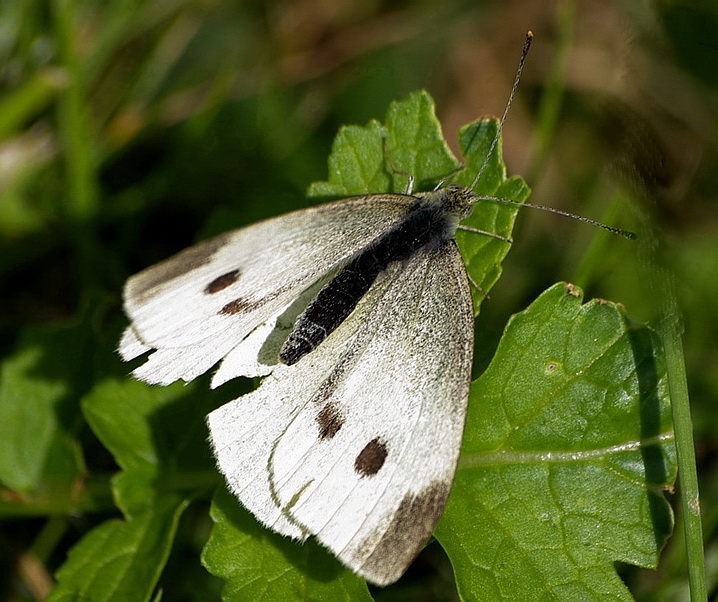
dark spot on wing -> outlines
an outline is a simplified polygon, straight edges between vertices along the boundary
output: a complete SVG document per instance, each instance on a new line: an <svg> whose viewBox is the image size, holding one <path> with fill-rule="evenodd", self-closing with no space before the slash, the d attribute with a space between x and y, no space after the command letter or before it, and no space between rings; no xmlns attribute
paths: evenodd
<svg viewBox="0 0 718 602"><path fill-rule="evenodd" d="M235 269L212 280L204 289L205 294L214 294L223 290L237 281L240 274L240 269Z"/></svg>
<svg viewBox="0 0 718 602"><path fill-rule="evenodd" d="M320 439L330 439L334 437L344 424L344 419L341 415L336 405L332 403L327 403L318 414L316 420L319 426L319 433Z"/></svg>
<svg viewBox="0 0 718 602"><path fill-rule="evenodd" d="M218 313L224 315L231 315L248 312L254 310L262 304L262 300L258 301L254 301L250 299L238 298L228 303L220 309Z"/></svg>
<svg viewBox="0 0 718 602"><path fill-rule="evenodd" d="M259 308L283 294L288 290L292 290L295 286L295 282L289 282L284 286L275 290L261 298L255 299L243 298L241 297L229 302L220 309L218 313L221 315L231 315L253 311Z"/></svg>
<svg viewBox="0 0 718 602"><path fill-rule="evenodd" d="M386 459L388 451L386 445L380 439L376 438L365 445L365 446L356 458L354 466L356 472L362 476L373 476L381 469Z"/></svg>
<svg viewBox="0 0 718 602"><path fill-rule="evenodd" d="M361 567L363 573L374 575L380 582L390 583L396 580L421 550L431 535L443 510L451 488L451 482L434 481L418 494L407 494L402 500L391 522L378 543L375 534L369 536L359 547L360 556L362 548L366 548L368 554Z"/></svg>
<svg viewBox="0 0 718 602"><path fill-rule="evenodd" d="M130 280L128 291L134 301L141 303L151 297L155 289L189 273L210 262L217 251L225 245L229 237L229 232L215 237L191 247L141 272Z"/></svg>

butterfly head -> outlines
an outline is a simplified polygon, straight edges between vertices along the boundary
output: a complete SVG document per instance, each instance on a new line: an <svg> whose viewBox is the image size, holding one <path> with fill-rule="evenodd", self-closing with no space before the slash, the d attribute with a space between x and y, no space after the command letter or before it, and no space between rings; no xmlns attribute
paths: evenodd
<svg viewBox="0 0 718 602"><path fill-rule="evenodd" d="M452 184L435 192L442 211L457 218L457 222L463 220L471 214L476 197L470 188L464 187L456 184Z"/></svg>

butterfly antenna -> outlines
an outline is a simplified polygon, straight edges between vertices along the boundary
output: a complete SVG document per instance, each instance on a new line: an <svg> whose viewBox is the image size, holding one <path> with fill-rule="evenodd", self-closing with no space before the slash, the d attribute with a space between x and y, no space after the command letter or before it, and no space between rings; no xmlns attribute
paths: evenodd
<svg viewBox="0 0 718 602"><path fill-rule="evenodd" d="M513 85L510 92L509 98L500 121L496 134L486 155L483 163L479 171L471 184L470 189L473 189L480 179L487 167L491 156L500 138L504 124L516 94L527 56L533 40L534 34L530 31L528 31L525 38L518 66Z"/></svg>
<svg viewBox="0 0 718 602"><path fill-rule="evenodd" d="M510 92L509 98L502 116L495 136L485 157L481 168L472 182L470 189L474 188L488 166L489 161L502 133L503 127L516 94L528 53L534 37L532 32L528 31L526 35L513 85ZM485 196L477 196L475 200L490 200L523 206L552 213L593 225L628 239L636 239L635 233L615 227L610 226L589 218L556 209L550 207L495 197Z"/></svg>
<svg viewBox="0 0 718 602"><path fill-rule="evenodd" d="M636 234L630 231L607 225L589 218L561 210L546 206L540 205L504 198L489 196L475 196L476 200L487 200L516 205L544 211L570 218L601 228L610 232L628 239L636 239Z"/></svg>

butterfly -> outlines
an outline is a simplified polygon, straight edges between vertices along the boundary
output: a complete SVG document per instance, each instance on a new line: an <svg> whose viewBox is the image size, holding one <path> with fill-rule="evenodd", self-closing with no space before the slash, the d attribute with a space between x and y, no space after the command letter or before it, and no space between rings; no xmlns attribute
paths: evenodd
<svg viewBox="0 0 718 602"><path fill-rule="evenodd" d="M202 242L128 279L123 302L131 322L120 342L121 357L128 361L149 352L146 362L133 371L135 378L163 386L177 380L191 381L221 362L212 379L212 388L238 376L266 376L258 389L228 403L208 415L210 438L219 469L239 501L271 530L301 540L313 535L354 572L381 586L399 578L430 537L449 496L460 450L471 380L474 314L470 280L454 237L460 221L471 213L478 198L469 187L452 184L428 192L368 194L335 201L276 217ZM498 235L491 242L507 248L507 239Z"/></svg>
<svg viewBox="0 0 718 602"><path fill-rule="evenodd" d="M448 497L459 452L468 396L473 344L473 314L469 281L452 232L459 217L471 208L468 190L452 187L434 193L411 195L368 195L302 210L206 241L129 279L125 291L125 308L132 322L121 340L120 351L126 361L153 349L148 361L133 372L137 378L156 385L191 380L222 360L212 382L213 388L238 375L257 376L271 374L258 389L210 413L208 422L217 463L237 498L265 524L281 534L301 539L313 534L353 570L380 585L396 580L430 536Z"/></svg>

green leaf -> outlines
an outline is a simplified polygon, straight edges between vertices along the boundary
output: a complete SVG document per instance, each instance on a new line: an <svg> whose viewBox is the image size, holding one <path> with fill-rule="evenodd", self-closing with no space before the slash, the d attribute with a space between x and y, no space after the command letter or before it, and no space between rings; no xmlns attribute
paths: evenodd
<svg viewBox="0 0 718 602"><path fill-rule="evenodd" d="M459 169L461 165L453 156L441 133L441 127L435 115L433 99L425 92L419 90L401 101L391 103L387 113L385 126L373 120L366 126L345 126L341 128L334 141L329 159L329 179L325 182L315 182L309 187L308 196L313 197L339 197L388 192L404 192L408 183L408 174L412 174L421 190L425 190Z"/></svg>
<svg viewBox="0 0 718 602"><path fill-rule="evenodd" d="M60 511L61 502L84 467L81 455L71 431L77 426L78 407L77 401L87 380L86 369L88 350L83 343L87 337L86 324L47 328L28 329L22 337L15 354L3 362L0 371L0 481L11 489L26 493L31 492L43 494L37 489L52 490L58 501L56 511Z"/></svg>
<svg viewBox="0 0 718 602"><path fill-rule="evenodd" d="M391 188L391 175L377 158L381 156L385 130L377 121L371 121L366 127L352 126L345 126L341 128L334 141L329 161L330 179L325 182L315 182L309 187L308 197L338 197L356 194L363 194L384 192Z"/></svg>
<svg viewBox="0 0 718 602"><path fill-rule="evenodd" d="M82 402L83 412L92 429L123 470L113 477L113 490L117 504L128 517L143 511L159 492L183 490L192 491L216 485L218 478L206 440L207 436L204 416L217 405L212 393L197 386L179 383L166 387L153 387L128 378L123 379L108 379L98 385Z"/></svg>
<svg viewBox="0 0 718 602"><path fill-rule="evenodd" d="M69 552L68 559L56 574L57 585L46 600L50 602L86 600L98 600L124 602L130 600L139 602L150 599L160 574L167 560L181 515L188 503L174 496L160 496L152 499L142 514L128 521L118 520L107 521L89 533Z"/></svg>
<svg viewBox="0 0 718 602"><path fill-rule="evenodd" d="M211 515L214 525L211 537L204 549L203 562L209 571L226 581L223 593L223 600L251 600L255 602L283 600L322 601L333 602L371 600L365 581L344 567L313 540L300 545L270 531L259 524L256 519L239 505L235 497L223 488L217 492L212 504Z"/></svg>
<svg viewBox="0 0 718 602"><path fill-rule="evenodd" d="M152 387L133 380L108 378L97 385L82 401L83 412L93 431L113 455L122 470L112 477L113 496L128 520L109 520L89 533L72 548L67 561L57 573L58 583L51 599L148 600L166 563L173 542L178 520L188 503L182 492L195 495L216 485L218 478L206 441L205 414L217 405L210 391L178 383L168 387Z"/></svg>
<svg viewBox="0 0 718 602"><path fill-rule="evenodd" d="M385 120L386 134L386 155L380 158L394 178L393 189L384 191L403 192L408 182L408 173L416 179L415 188L419 190L431 189L441 180L452 175L463 166L453 155L442 134L441 125L436 117L434 101L425 91L418 91L411 94L405 99L390 104ZM392 173L392 164L404 173ZM391 164L386 165L389 160Z"/></svg>
<svg viewBox="0 0 718 602"><path fill-rule="evenodd" d="M672 527L672 513L662 493L675 479L675 455L664 366L655 336L650 330L631 326L620 306L596 299L582 306L580 290L569 285L557 284L541 295L527 310L511 318L491 366L473 386L460 466L450 500L435 535L451 558L463 600L631 600L630 594L614 570L617 561L653 568Z"/></svg>

